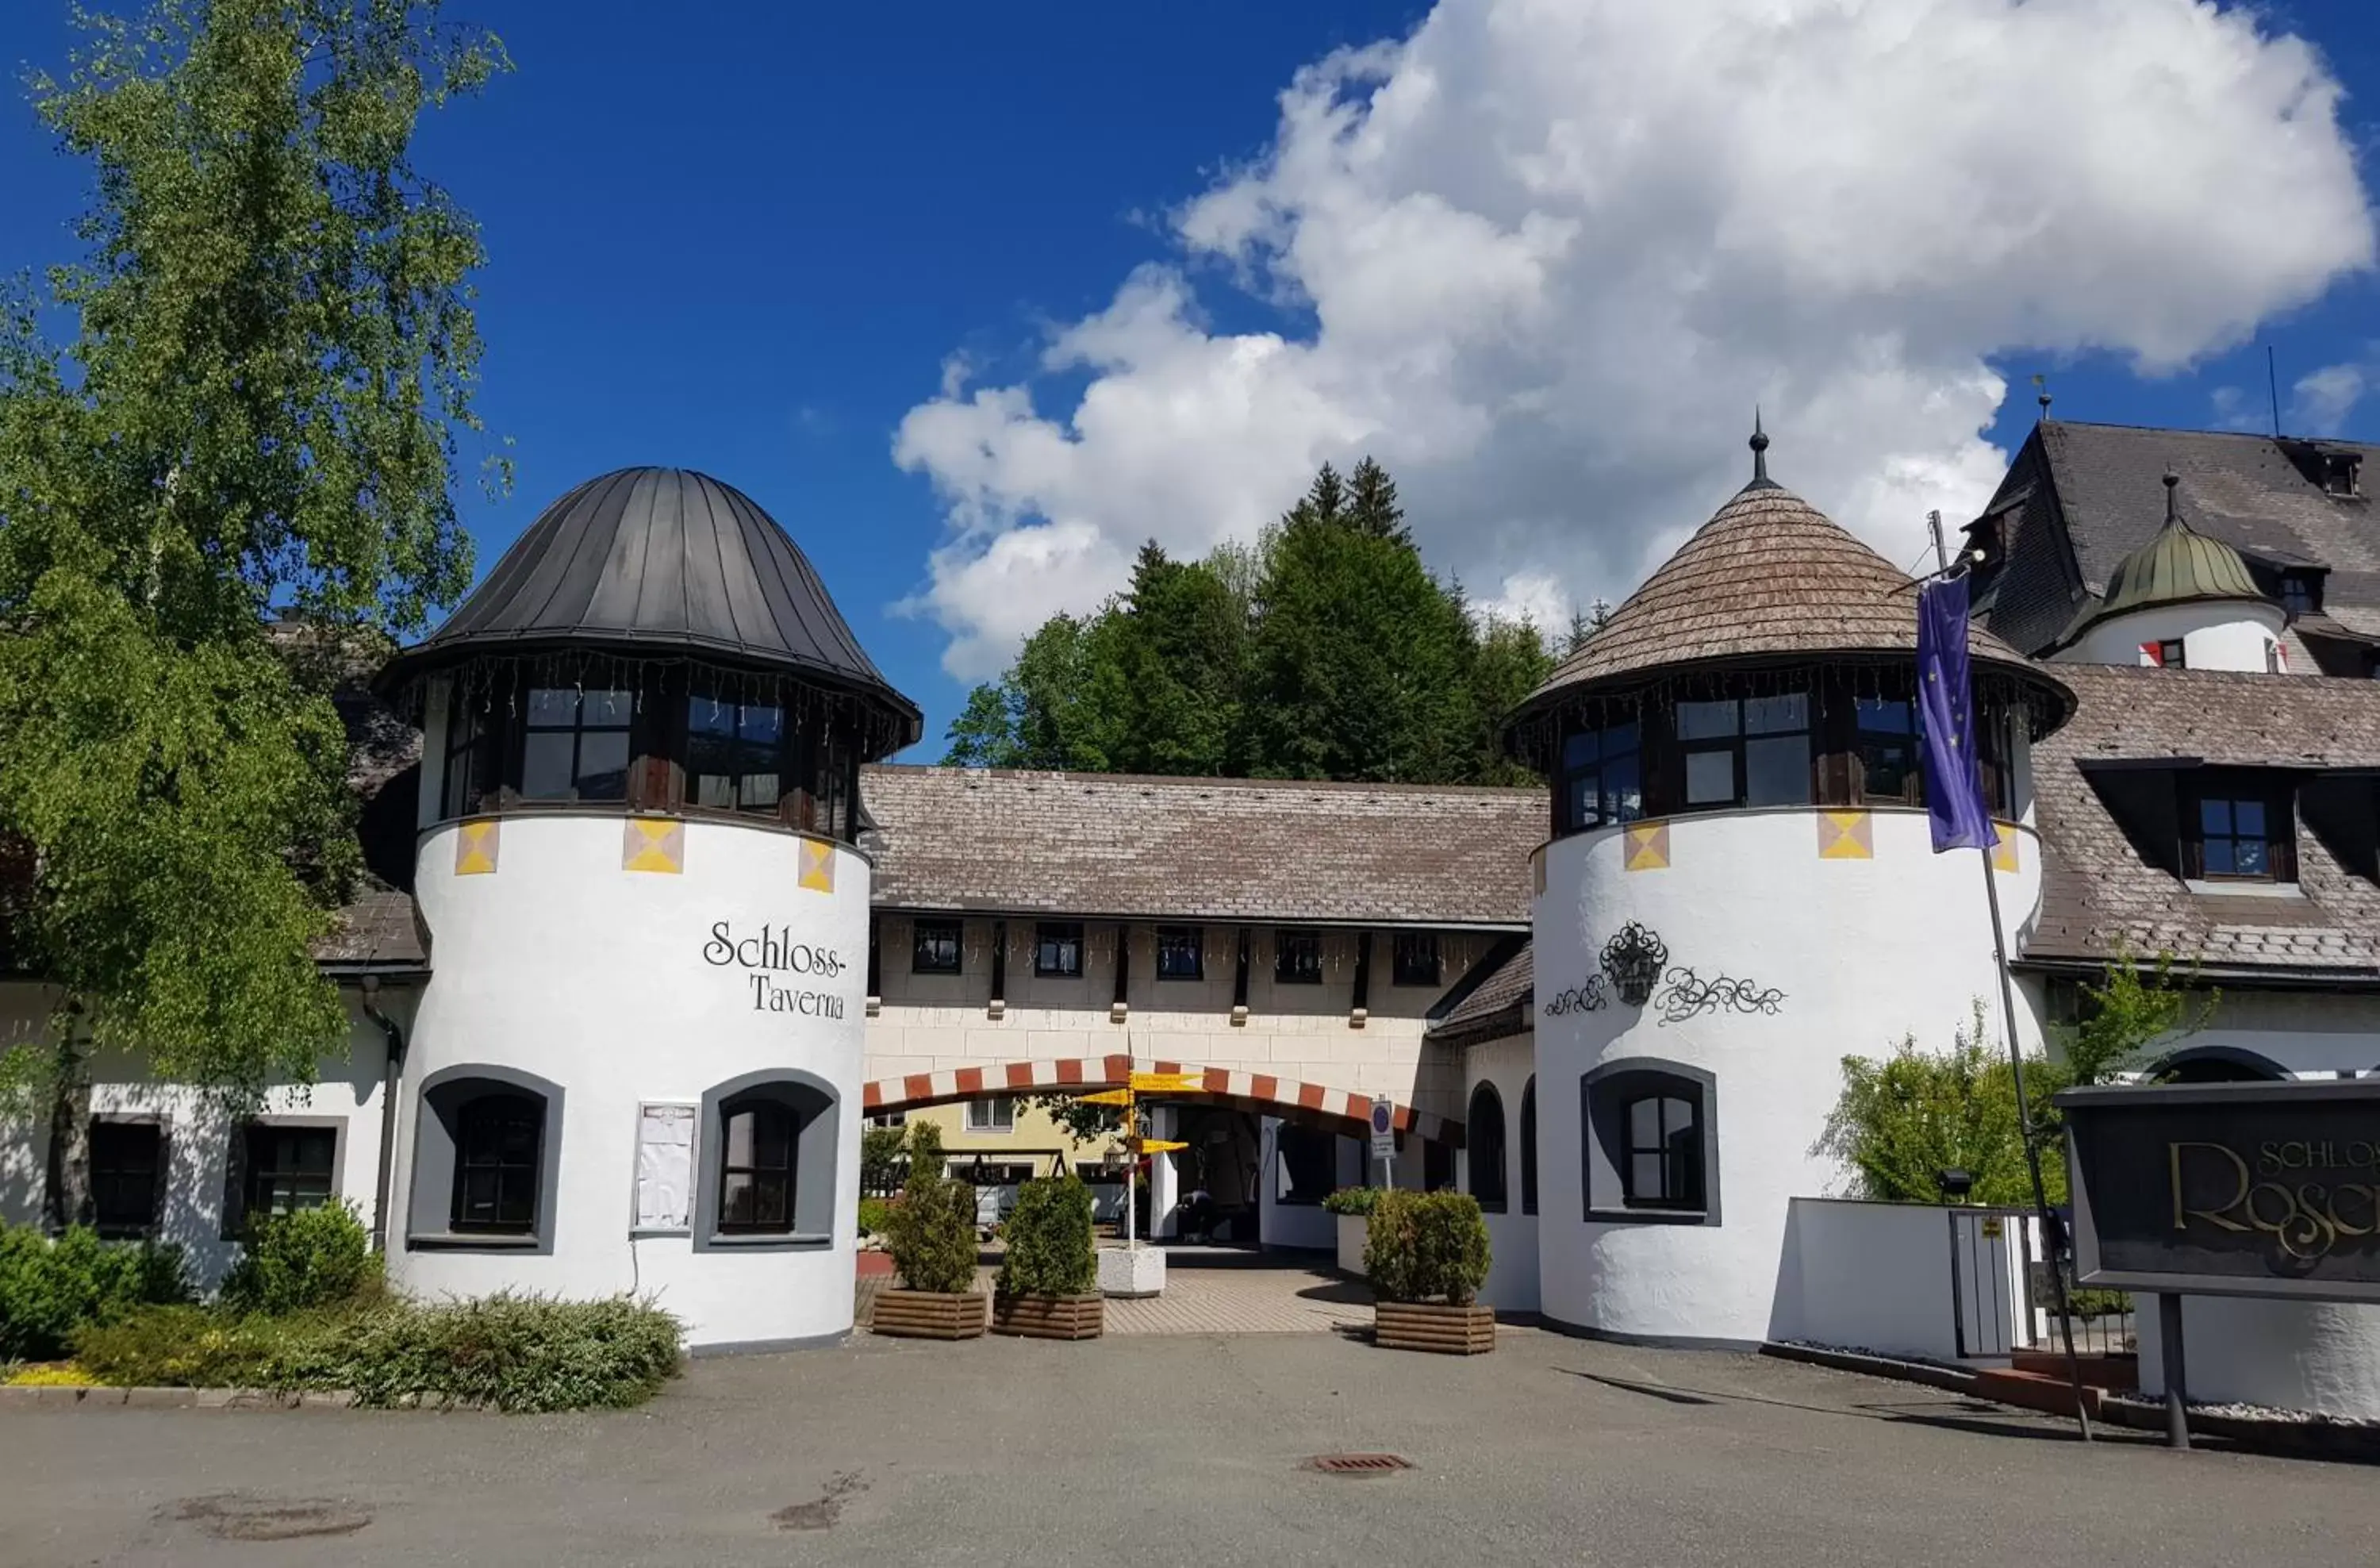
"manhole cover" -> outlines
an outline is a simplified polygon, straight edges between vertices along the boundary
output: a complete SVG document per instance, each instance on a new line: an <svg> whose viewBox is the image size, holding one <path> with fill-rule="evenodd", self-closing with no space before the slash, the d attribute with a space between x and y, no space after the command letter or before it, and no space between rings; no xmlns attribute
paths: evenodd
<svg viewBox="0 0 2380 1568"><path fill-rule="evenodd" d="M1305 1467L1326 1474L1358 1477L1380 1476L1413 1467L1411 1462L1401 1456L1390 1453L1341 1453L1316 1455L1305 1461Z"/></svg>

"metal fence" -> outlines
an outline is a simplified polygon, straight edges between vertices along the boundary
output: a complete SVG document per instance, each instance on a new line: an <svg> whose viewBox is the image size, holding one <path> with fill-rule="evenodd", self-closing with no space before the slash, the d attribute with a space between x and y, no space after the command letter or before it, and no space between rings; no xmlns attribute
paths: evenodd
<svg viewBox="0 0 2380 1568"><path fill-rule="evenodd" d="M2031 1210L1977 1206L1949 1209L1951 1285L1959 1356L1993 1358L2034 1352L2063 1354L2056 1285L2042 1224ZM2119 1291L2080 1289L2075 1283L2070 1250L2064 1258L2069 1321L2077 1355L2101 1356L2136 1355L2135 1319L2131 1297Z"/></svg>

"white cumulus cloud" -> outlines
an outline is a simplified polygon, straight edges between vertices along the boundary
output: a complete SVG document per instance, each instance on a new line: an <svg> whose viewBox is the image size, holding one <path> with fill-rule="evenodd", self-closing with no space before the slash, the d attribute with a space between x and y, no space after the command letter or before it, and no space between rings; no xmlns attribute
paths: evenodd
<svg viewBox="0 0 2380 1568"><path fill-rule="evenodd" d="M2338 434L2357 405L2371 391L2374 370L2371 364L2350 361L2325 366L2299 379L2293 385L2290 407L2293 424L2301 431L2325 437Z"/></svg>
<svg viewBox="0 0 2380 1568"><path fill-rule="evenodd" d="M1766 410L1775 475L1904 563L1923 553L1927 508L1961 521L1996 483L2005 456L1980 438L2006 392L1992 356L2112 350L2150 374L2185 365L2374 260L2373 213L2336 113L2341 91L2314 50L2235 6L2155 0L1443 0L1411 37L1333 55L1295 76L1269 145L1175 214L1172 251L1124 278L1106 309L1052 332L1037 378L977 385L960 360L900 425L894 458L934 482L951 523L913 605L947 628L953 674L985 675L1050 611L1087 608L1122 583L1141 539L1194 554L1277 517L1320 462L1374 454L1394 472L1431 563L1498 590L1486 602L1549 618L1598 593L1617 600L1742 481L1753 404ZM1281 308L1278 332L1217 332L1200 311L1197 290L1238 290Z"/></svg>

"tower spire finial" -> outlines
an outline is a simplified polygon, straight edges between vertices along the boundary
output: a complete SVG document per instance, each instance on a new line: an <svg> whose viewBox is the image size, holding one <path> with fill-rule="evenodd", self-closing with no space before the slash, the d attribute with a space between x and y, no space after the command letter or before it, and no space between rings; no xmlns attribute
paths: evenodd
<svg viewBox="0 0 2380 1568"><path fill-rule="evenodd" d="M2178 490L2180 476L2173 467L2168 463L2162 479L2166 493L2166 522L2169 525L2179 521L2178 509Z"/></svg>
<svg viewBox="0 0 2380 1568"><path fill-rule="evenodd" d="M1763 428L1760 407L1756 404L1755 429L1748 444L1754 455L1754 473L1748 488L1771 486L1774 482L1768 475L1766 465L1766 454L1770 443Z"/></svg>

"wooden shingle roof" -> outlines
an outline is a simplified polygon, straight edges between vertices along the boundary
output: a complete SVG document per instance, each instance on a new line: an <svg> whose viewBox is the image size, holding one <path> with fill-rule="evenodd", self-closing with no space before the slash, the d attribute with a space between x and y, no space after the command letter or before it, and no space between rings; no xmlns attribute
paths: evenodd
<svg viewBox="0 0 2380 1568"><path fill-rule="evenodd" d="M1597 688L1621 689L1658 675L1728 662L1775 662L1798 656L1914 653L1917 596L1910 577L1794 493L1763 479L1741 490L1631 596L1516 711L1519 719ZM1970 656L2056 693L2060 709L2071 703L2055 680L1978 624L1969 633Z"/></svg>

